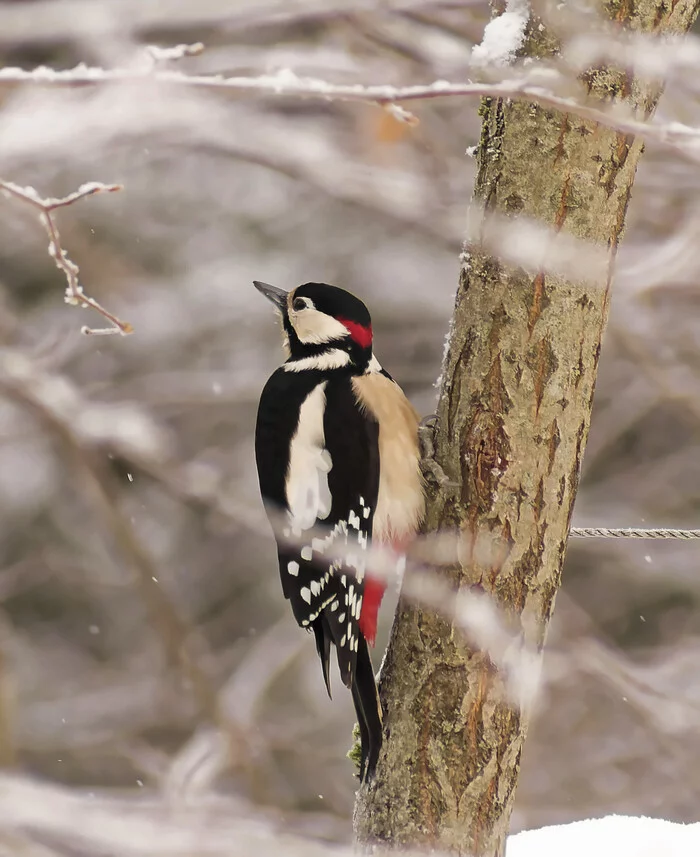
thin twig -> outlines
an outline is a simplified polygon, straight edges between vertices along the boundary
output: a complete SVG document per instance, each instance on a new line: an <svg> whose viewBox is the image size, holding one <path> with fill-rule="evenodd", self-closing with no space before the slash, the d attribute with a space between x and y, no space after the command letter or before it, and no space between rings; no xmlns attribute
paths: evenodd
<svg viewBox="0 0 700 857"><path fill-rule="evenodd" d="M143 69L124 68L106 69L81 63L71 69L59 70L44 66L28 70L17 67L0 68L0 84L31 84L54 87L91 86L115 83L151 83L164 86L261 93L279 97L309 98L370 104L384 108L404 102L421 101L453 97L488 97L529 101L558 110L624 133L643 136L679 153L696 162L700 159L700 129L674 123L663 125L635 119L631 108L616 102L607 110L560 95L542 86L543 76L538 74L517 78L517 71L509 70L513 77L502 81L458 82L439 80L432 83L405 86L348 84L334 84L322 79L297 76L291 69L281 69L278 73L254 76L194 75L155 67L151 64ZM413 125L418 119L401 107L401 120Z"/></svg>
<svg viewBox="0 0 700 857"><path fill-rule="evenodd" d="M70 305L93 309L99 313L113 325L109 328L91 328L84 326L80 331L86 335L129 334L133 332L133 326L107 310L94 299L86 295L79 281L79 266L69 258L61 244L59 231L53 213L57 209L66 207L86 197L102 192L114 192L122 189L121 185L92 182L81 185L78 190L62 198L42 198L33 187L22 187L12 182L0 180L0 191L31 206L39 211L39 218L46 231L49 238L48 252L59 270L63 272L67 281L65 300Z"/></svg>

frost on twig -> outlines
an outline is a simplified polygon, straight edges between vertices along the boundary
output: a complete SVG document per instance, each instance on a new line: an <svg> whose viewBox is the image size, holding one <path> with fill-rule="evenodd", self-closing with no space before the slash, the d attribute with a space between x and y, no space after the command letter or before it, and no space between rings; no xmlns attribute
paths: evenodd
<svg viewBox="0 0 700 857"><path fill-rule="evenodd" d="M202 53L204 49L203 43L199 42L190 44L180 44L168 47L163 47L155 45L150 45L146 46L146 50L154 65L165 62L178 60L190 56L196 56Z"/></svg>
<svg viewBox="0 0 700 857"><path fill-rule="evenodd" d="M416 117L400 104L404 102L451 98L476 98L487 97L523 100L572 114L626 134L641 135L694 161L699 159L700 129L675 122L664 124L639 120L629 105L618 103L599 108L578 98L559 94L553 89L564 80L555 70L509 68L508 79L496 80L456 82L437 80L431 83L400 86L385 84L335 84L322 79L297 76L290 68L280 69L277 73L254 76L227 76L219 74L192 75L150 64L146 69L120 68L106 69L81 63L71 69L59 70L44 66L28 70L16 67L0 67L0 84L64 87L149 82L156 86L248 93L253 92L279 97L316 99L369 104L389 110L394 117L409 124L416 124ZM485 33L485 43L489 67L505 65L505 53L510 58L522 20L521 7L516 0L511 5L513 20L507 19L512 40L498 63L490 48L491 35Z"/></svg>
<svg viewBox="0 0 700 857"><path fill-rule="evenodd" d="M99 192L114 192L122 189L120 185L91 182L83 184L76 191L61 198L41 197L33 187L23 187L11 182L0 180L0 190L5 195L21 200L39 211L39 218L47 233L49 239L48 252L58 268L65 274L67 284L65 294L65 302L71 305L95 310L110 322L112 326L108 328L92 328L85 326L80 331L86 335L130 334L134 330L130 323L122 320L107 310L94 299L86 295L79 281L79 266L69 258L60 241L60 236L53 212L58 209L71 205L79 200Z"/></svg>
<svg viewBox="0 0 700 857"><path fill-rule="evenodd" d="M384 105L384 109L398 121L406 124L410 126L415 126L419 124L419 119L411 112L407 110L399 104L395 103L388 103Z"/></svg>

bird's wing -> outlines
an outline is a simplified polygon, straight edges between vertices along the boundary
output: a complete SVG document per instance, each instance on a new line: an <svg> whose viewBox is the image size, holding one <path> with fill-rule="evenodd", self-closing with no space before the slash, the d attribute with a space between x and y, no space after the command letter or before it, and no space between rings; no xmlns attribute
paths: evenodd
<svg viewBox="0 0 700 857"><path fill-rule="evenodd" d="M366 557L379 483L378 425L372 416L366 416L358 406L347 374L330 379L319 373L283 373L276 372L263 390L256 434L256 450L261 490L270 512L283 510L285 519L276 528L283 594L289 599L297 622L304 627L313 627L322 618L322 634L329 634L337 649L342 682L351 685L358 649L358 626L362 603ZM282 398L287 405L284 414L279 404ZM292 419L289 414L289 401L294 402ZM328 650L319 640L319 654Z"/></svg>
<svg viewBox="0 0 700 857"><path fill-rule="evenodd" d="M364 594L367 557L379 487L379 426L375 419L359 407L349 379L345 379L326 387L327 404L324 416L325 446L332 463L328 476L329 493L332 498L331 508L325 523L327 531L324 542L318 543L314 557L326 574L329 570L337 592L336 600L330 601L323 614L337 649L341 679L349 687L353 678L361 634L359 624Z"/></svg>

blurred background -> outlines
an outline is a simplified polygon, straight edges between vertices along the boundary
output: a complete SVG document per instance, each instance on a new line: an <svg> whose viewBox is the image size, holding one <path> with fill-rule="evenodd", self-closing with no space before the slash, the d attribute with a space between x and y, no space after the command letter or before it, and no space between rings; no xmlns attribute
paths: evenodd
<svg viewBox="0 0 700 857"><path fill-rule="evenodd" d="M205 806L208 831L241 817L331 842L349 842L355 781L347 753L354 719L350 697L339 685L333 704L326 697L312 639L297 628L280 591L273 542L260 505L252 455L257 395L282 356L274 312L250 285L256 278L287 288L312 280L338 284L367 300L374 318L376 352L422 413L432 413L476 164L465 152L479 137L478 101L454 98L413 103L414 127L371 105L132 84L55 89L3 81L0 74L0 177L57 197L88 181L119 182L123 192L92 197L55 214L64 247L79 266L85 291L136 328L133 337L84 337L80 325L100 326L99 316L63 303L65 280L47 253L47 236L34 210L14 199L0 198L0 337L4 346L0 390L0 765L72 789L59 794L139 815L168 795L182 806ZM571 541L549 641L541 697L527 744L512 830L616 812L698 821L700 685L700 546L694 542ZM700 527L700 255L700 171L691 157L650 143L637 177L619 262L575 525ZM287 69L339 83L405 84L468 78L471 46L479 42L490 13L485 2L281 0L18 0L0 3L0 66L144 66L147 44L205 43L206 51L172 65L181 72L255 75ZM700 126L700 81L678 58L656 117ZM31 825L53 836L36 794ZM10 793L0 796L0 820L21 812ZM388 599L376 656L378 663L393 613ZM81 811L78 803L61 805L64 820Z"/></svg>

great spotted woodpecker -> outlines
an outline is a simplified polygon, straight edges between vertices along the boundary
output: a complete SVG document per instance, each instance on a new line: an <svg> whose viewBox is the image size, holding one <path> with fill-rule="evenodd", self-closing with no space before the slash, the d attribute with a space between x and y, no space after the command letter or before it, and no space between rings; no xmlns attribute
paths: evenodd
<svg viewBox="0 0 700 857"><path fill-rule="evenodd" d="M373 355L371 318L363 302L341 288L310 282L289 292L255 281L254 286L275 305L281 316L287 360L269 379L263 391L258 410L255 448L261 494L276 536L283 591L300 626L314 632L325 684L330 697L329 665L331 644L336 648L341 680L352 692L361 735L361 782L373 775L382 742L382 715L368 644L375 645L378 609L386 586L366 565L369 540L388 545L399 553L417 529L425 509L417 433L419 418L405 395Z"/></svg>

